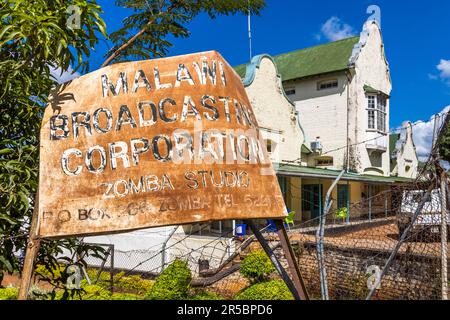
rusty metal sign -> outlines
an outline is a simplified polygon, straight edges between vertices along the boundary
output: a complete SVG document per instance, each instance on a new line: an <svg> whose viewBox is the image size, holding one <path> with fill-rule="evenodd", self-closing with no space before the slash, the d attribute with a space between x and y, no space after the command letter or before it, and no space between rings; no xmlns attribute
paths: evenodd
<svg viewBox="0 0 450 320"><path fill-rule="evenodd" d="M115 64L85 75L61 86L53 93L43 119L40 143L40 173L38 225L37 236L51 238L121 232L152 227L232 219L281 218L286 217L286 210L275 173L268 157L264 141L260 137L256 119L240 78L219 53L213 51L162 59Z"/></svg>

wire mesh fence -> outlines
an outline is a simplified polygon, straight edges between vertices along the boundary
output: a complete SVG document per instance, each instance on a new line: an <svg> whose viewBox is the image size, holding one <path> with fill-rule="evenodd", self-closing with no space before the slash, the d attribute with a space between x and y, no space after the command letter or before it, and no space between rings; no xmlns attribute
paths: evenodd
<svg viewBox="0 0 450 320"><path fill-rule="evenodd" d="M433 300L442 298L442 268L443 256L441 236L441 207L442 195L436 180L424 181L419 180L413 184L393 187L349 206L347 215L338 215L340 210L332 210L326 215L322 215L315 219L290 225L289 237L311 299L380 299ZM114 286L123 278L132 275L147 279L155 279L176 259L186 260L192 275L191 287L220 294L224 298L231 299L252 284L238 271L243 260L249 253L262 249L250 231L245 235L236 235L237 229L228 229L219 234L209 232L209 225L205 224L189 230L180 226L160 244L147 249L126 251L115 248L113 255L109 255L105 262L88 260L89 267L100 268L114 275ZM258 221L264 237L284 266L287 266L285 254L281 249L278 235L274 231L269 220ZM375 203L380 203L381 210L373 210L370 217L365 210ZM321 239L317 232L322 218L325 222L324 235ZM273 273L270 279L280 279L279 274ZM323 246L321 265L320 258L319 244Z"/></svg>

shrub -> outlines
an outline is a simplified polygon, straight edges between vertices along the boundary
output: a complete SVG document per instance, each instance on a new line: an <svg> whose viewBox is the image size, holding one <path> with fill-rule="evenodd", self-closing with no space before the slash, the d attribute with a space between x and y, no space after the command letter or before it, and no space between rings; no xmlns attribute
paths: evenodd
<svg viewBox="0 0 450 320"><path fill-rule="evenodd" d="M138 294L145 294L150 291L154 284L154 280L149 280L143 279L138 275L125 276L123 271L114 276L114 286L118 291L132 292Z"/></svg>
<svg viewBox="0 0 450 320"><path fill-rule="evenodd" d="M197 293L191 297L191 300L224 300L224 298L218 294L213 292L205 291L197 292Z"/></svg>
<svg viewBox="0 0 450 320"><path fill-rule="evenodd" d="M43 266L42 264L37 266L35 271L37 275L38 275L44 278L51 279L61 278L67 266L62 264L60 264L56 267L50 269L44 265Z"/></svg>
<svg viewBox="0 0 450 320"><path fill-rule="evenodd" d="M267 255L264 251L259 250L251 253L243 260L240 266L240 273L245 277L252 283L261 282L267 280L271 273L275 271L275 269L271 261Z"/></svg>
<svg viewBox="0 0 450 320"><path fill-rule="evenodd" d="M186 261L179 260L177 259L162 272L157 278L153 286L146 296L146 299L153 300L171 300L186 299L188 298L190 283L192 276L191 272Z"/></svg>
<svg viewBox="0 0 450 320"><path fill-rule="evenodd" d="M98 283L103 282L108 282L109 284L110 278L110 273L107 271L101 271L101 272L98 279ZM97 279L97 275L98 271L99 270L90 268L91 269L87 269L87 273L91 281L93 282Z"/></svg>
<svg viewBox="0 0 450 320"><path fill-rule="evenodd" d="M8 287L6 288L0 288L0 300L17 300L18 294L18 289L14 287Z"/></svg>
<svg viewBox="0 0 450 320"><path fill-rule="evenodd" d="M81 290L60 291L56 292L54 300L112 300L111 291L107 290L101 286L93 284L89 285L85 279L80 282L81 286Z"/></svg>
<svg viewBox="0 0 450 320"><path fill-rule="evenodd" d="M111 296L111 300L141 300L144 299L140 296L135 294L127 293L116 293Z"/></svg>
<svg viewBox="0 0 450 320"><path fill-rule="evenodd" d="M280 280L274 280L272 281L255 284L245 289L236 295L235 300L294 300L293 296L284 282Z"/></svg>

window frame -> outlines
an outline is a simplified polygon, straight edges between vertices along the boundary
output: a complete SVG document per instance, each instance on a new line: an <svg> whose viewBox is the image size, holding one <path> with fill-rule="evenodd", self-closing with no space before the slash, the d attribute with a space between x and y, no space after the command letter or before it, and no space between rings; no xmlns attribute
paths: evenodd
<svg viewBox="0 0 450 320"><path fill-rule="evenodd" d="M294 87L287 87L289 88L285 88L284 91L287 97L288 96L295 96L296 94L296 88Z"/></svg>
<svg viewBox="0 0 450 320"><path fill-rule="evenodd" d="M319 81L317 84L317 89L318 91L334 89L339 87L339 80L337 79L329 79L327 80ZM328 86L329 85L331 86Z"/></svg>
<svg viewBox="0 0 450 320"><path fill-rule="evenodd" d="M367 131L375 131L383 134L387 134L387 113L388 97L386 97L381 94L370 93L366 95L366 100L367 122Z"/></svg>

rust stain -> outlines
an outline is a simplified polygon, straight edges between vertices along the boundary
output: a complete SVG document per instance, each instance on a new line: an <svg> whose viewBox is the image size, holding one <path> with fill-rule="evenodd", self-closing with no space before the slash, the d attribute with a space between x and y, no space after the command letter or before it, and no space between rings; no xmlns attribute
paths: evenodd
<svg viewBox="0 0 450 320"><path fill-rule="evenodd" d="M49 238L110 233L153 227L230 219L273 218L286 217L286 210L276 177L263 142L260 138L256 119L240 78L218 52L212 51L154 60L122 63L100 69L76 79L55 91L50 104L46 109L41 129L40 168L39 236Z"/></svg>

